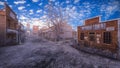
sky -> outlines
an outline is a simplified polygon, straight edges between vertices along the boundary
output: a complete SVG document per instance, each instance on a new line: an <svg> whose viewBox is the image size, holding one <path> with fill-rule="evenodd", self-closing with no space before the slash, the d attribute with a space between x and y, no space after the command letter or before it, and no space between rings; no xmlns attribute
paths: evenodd
<svg viewBox="0 0 120 68"><path fill-rule="evenodd" d="M76 29L78 25L79 26L84 25L84 20L94 17L99 16L101 17L101 21L105 21L113 19L120 18L120 0L49 0L50 2L54 3L54 7L55 6L59 5L64 11L65 9L64 13L70 16L70 18L68 22L73 28L74 29ZM31 23L33 25L40 25L38 26L43 27L45 22L46 21L42 20L46 18L46 15L44 15L48 12L45 9L45 8L48 4L49 3L48 0L4 0L0 0L0 8L2 8L3 2L6 2L13 10L17 15L19 22L23 23L25 25L27 23Z"/></svg>

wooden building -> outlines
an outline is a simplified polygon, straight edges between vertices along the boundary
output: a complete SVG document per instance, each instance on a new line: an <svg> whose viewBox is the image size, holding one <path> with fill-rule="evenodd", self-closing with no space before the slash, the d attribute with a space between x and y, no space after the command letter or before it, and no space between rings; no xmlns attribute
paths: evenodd
<svg viewBox="0 0 120 68"><path fill-rule="evenodd" d="M81 46L82 47L93 47L99 49L106 50L110 50L108 51L115 53L119 53L120 55L120 19L113 20L102 22L100 22L100 18L99 17L95 17L90 19L85 20L85 25L81 26L78 26L78 42Z"/></svg>
<svg viewBox="0 0 120 68"><path fill-rule="evenodd" d="M0 10L0 45L4 45L9 44L7 45L14 44L18 43L18 29L17 31L18 25L18 20L14 11L5 3L4 5L4 9L2 10Z"/></svg>
<svg viewBox="0 0 120 68"><path fill-rule="evenodd" d="M25 41L25 29L23 24L19 23L18 26L18 38L19 44L26 42Z"/></svg>
<svg viewBox="0 0 120 68"><path fill-rule="evenodd" d="M54 26L48 27L49 28L45 27L41 28L39 32L39 37L41 34L41 36L46 38L50 40L56 41L57 40L66 40L73 39L73 37L76 38L76 32L74 31L73 33L72 25L71 27L68 23L64 22L63 23L59 23ZM58 28L58 26L59 26L59 27ZM73 34L74 34L74 35L73 36Z"/></svg>

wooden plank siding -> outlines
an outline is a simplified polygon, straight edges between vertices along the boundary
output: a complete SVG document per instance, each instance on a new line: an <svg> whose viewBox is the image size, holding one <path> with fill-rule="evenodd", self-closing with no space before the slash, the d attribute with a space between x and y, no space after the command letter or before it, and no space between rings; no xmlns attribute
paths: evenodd
<svg viewBox="0 0 120 68"><path fill-rule="evenodd" d="M6 23L4 22L6 22L5 18L6 20L5 13L4 11L0 11L0 46L1 46L5 45L6 35L5 37L6 33Z"/></svg>
<svg viewBox="0 0 120 68"><path fill-rule="evenodd" d="M6 46L7 44L11 45L9 44L14 44L18 43L18 28L17 30L18 26L18 21L17 16L13 10L5 3L4 4L5 8L2 10L0 10L0 46ZM9 28L9 32L8 30Z"/></svg>
<svg viewBox="0 0 120 68"><path fill-rule="evenodd" d="M78 43L82 45L82 46L86 46L98 48L106 50L106 49L112 52L116 52L118 48L118 20L114 20L103 22L97 22L99 19L97 18L99 17L87 20L87 23L85 20L85 25L81 26L78 26L78 30L77 28L78 32ZM111 36L111 43L110 44L104 43L104 35L102 35L106 32L112 33L110 34ZM84 33L84 40L82 40L80 39L81 33ZM96 21L97 23L92 23ZM90 24L87 24L88 23Z"/></svg>

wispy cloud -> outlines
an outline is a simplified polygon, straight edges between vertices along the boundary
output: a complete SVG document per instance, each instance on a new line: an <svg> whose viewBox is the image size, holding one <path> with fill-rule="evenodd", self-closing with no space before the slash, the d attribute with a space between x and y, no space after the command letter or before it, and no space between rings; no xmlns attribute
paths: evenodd
<svg viewBox="0 0 120 68"><path fill-rule="evenodd" d="M66 0L66 3L69 4L71 2L68 0Z"/></svg>
<svg viewBox="0 0 120 68"><path fill-rule="evenodd" d="M48 0L54 2L56 1L54 0Z"/></svg>
<svg viewBox="0 0 120 68"><path fill-rule="evenodd" d="M80 0L74 0L74 4L78 3Z"/></svg>
<svg viewBox="0 0 120 68"><path fill-rule="evenodd" d="M55 2L55 5L59 5L59 2Z"/></svg>
<svg viewBox="0 0 120 68"><path fill-rule="evenodd" d="M19 19L25 20L23 19L29 19L23 15L20 15Z"/></svg>
<svg viewBox="0 0 120 68"><path fill-rule="evenodd" d="M30 4L27 4L27 6L30 6Z"/></svg>
<svg viewBox="0 0 120 68"><path fill-rule="evenodd" d="M4 2L0 1L0 5L4 5Z"/></svg>
<svg viewBox="0 0 120 68"><path fill-rule="evenodd" d="M33 9L29 10L31 12L28 14L32 15L30 14L34 14Z"/></svg>
<svg viewBox="0 0 120 68"><path fill-rule="evenodd" d="M39 6L40 6L44 3L40 3Z"/></svg>
<svg viewBox="0 0 120 68"><path fill-rule="evenodd" d="M26 7L23 6L21 6L17 8L19 9L17 10L22 10Z"/></svg>
<svg viewBox="0 0 120 68"><path fill-rule="evenodd" d="M14 6L10 5L8 5L12 8Z"/></svg>
<svg viewBox="0 0 120 68"><path fill-rule="evenodd" d="M15 4L19 5L17 4L23 4L27 2L23 0L19 1L14 1L14 5Z"/></svg>
<svg viewBox="0 0 120 68"><path fill-rule="evenodd" d="M34 2L38 2L40 0L31 0Z"/></svg>
<svg viewBox="0 0 120 68"><path fill-rule="evenodd" d="M35 12L39 13L43 11L42 10L38 10Z"/></svg>
<svg viewBox="0 0 120 68"><path fill-rule="evenodd" d="M111 15L115 13L115 12L120 10L120 2L119 1L115 1L111 3L110 1L108 4L105 4L101 5L100 9L101 13L105 13L105 19L108 19Z"/></svg>

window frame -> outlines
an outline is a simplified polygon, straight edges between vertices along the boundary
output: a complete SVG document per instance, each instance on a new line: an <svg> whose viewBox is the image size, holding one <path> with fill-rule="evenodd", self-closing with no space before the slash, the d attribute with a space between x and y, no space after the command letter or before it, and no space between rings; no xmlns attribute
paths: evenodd
<svg viewBox="0 0 120 68"><path fill-rule="evenodd" d="M88 35L89 35L89 41L93 41L94 43L96 40L96 32L91 32L90 31ZM91 40L90 36L92 36L95 38ZM92 35L92 33L93 33L93 34ZM90 34L91 33L91 35Z"/></svg>
<svg viewBox="0 0 120 68"><path fill-rule="evenodd" d="M112 44L112 33L110 31L106 31L104 32L103 33L103 43L106 44ZM104 33L106 33L109 32L109 38L105 38L107 36L108 37L108 35L104 35ZM109 39L109 42L108 40ZM106 42L106 40L107 40L107 41Z"/></svg>
<svg viewBox="0 0 120 68"><path fill-rule="evenodd" d="M85 33L83 32L81 32L80 35L80 40L85 40L84 37L85 37Z"/></svg>

